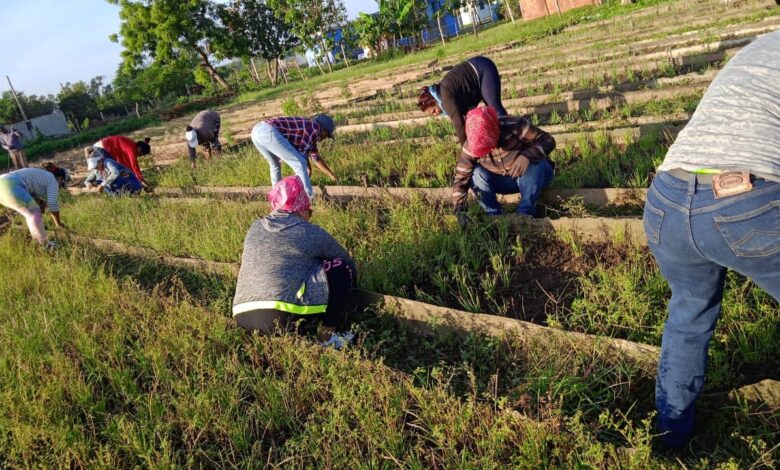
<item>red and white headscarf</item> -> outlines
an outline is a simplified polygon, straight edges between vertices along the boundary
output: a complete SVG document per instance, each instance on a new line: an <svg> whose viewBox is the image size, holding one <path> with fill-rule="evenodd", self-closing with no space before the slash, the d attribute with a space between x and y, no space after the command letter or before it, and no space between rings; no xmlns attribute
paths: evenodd
<svg viewBox="0 0 780 470"><path fill-rule="evenodd" d="M490 151L498 146L500 130L498 116L494 108L490 107L480 106L469 111L466 116L465 130L468 144L469 151L477 158L481 158L490 153Z"/></svg>
<svg viewBox="0 0 780 470"><path fill-rule="evenodd" d="M272 211L297 212L303 211L309 209L311 205L308 195L306 193L302 182L298 176L289 176L277 182L267 196L268 199L271 204Z"/></svg>

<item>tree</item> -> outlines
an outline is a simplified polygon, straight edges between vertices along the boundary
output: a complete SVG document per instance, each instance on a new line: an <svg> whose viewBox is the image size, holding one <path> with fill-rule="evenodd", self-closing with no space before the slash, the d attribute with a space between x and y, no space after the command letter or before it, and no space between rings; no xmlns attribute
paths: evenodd
<svg viewBox="0 0 780 470"><path fill-rule="evenodd" d="M314 49L316 45L321 48L321 53L327 55L328 51L325 44L328 40L327 33L338 28L346 20L346 10L341 0L268 0L268 5L278 14L283 17L285 22L291 26L293 32L307 49ZM328 66L332 72L331 61L327 60Z"/></svg>
<svg viewBox="0 0 780 470"><path fill-rule="evenodd" d="M34 95L26 96L24 93L19 91L16 96L24 109L28 119L30 119L51 113L56 108L56 102L53 96L40 96ZM0 97L0 123L8 124L22 121L23 119L12 93L10 90L2 93Z"/></svg>
<svg viewBox="0 0 780 470"><path fill-rule="evenodd" d="M84 81L79 81L75 83L66 83L58 94L57 99L59 108L68 116L69 116L77 122L81 122L85 119L95 119L100 117L97 103L94 97L89 94L90 88Z"/></svg>
<svg viewBox="0 0 780 470"><path fill-rule="evenodd" d="M214 46L217 53L224 57L234 57L243 59L248 62L256 81L260 82L253 58L258 56L265 59L268 74L273 86L277 85L278 71L278 58L287 50L295 45L298 41L287 24L267 5L257 0L233 0L230 4L217 6L217 15L223 27L222 32L215 40Z"/></svg>
<svg viewBox="0 0 780 470"><path fill-rule="evenodd" d="M187 88L195 83L195 78L193 74L194 69L200 70L197 58L189 56L184 56L178 60L165 63L154 62L145 67L128 68L120 65L113 83L113 90L115 97L113 104L114 106L127 104L142 103L152 104L170 95L181 96L186 94Z"/></svg>
<svg viewBox="0 0 780 470"><path fill-rule="evenodd" d="M106 0L110 3L120 6L120 17L122 21L119 34L111 35L113 42L119 42L121 38L123 65L128 71L153 63L162 66L185 59L193 55L197 57L201 68L226 91L230 91L230 86L211 63L210 41L220 33L216 24L213 4L208 0Z"/></svg>
<svg viewBox="0 0 780 470"><path fill-rule="evenodd" d="M449 14L456 15L458 10L463 6L463 0L436 0L431 3L436 18L441 40L443 45L446 45L441 19L444 15Z"/></svg>
<svg viewBox="0 0 780 470"><path fill-rule="evenodd" d="M360 13L353 23L355 29L360 39L361 45L370 49L374 54L378 55L381 51L381 43L386 29L383 20L387 17L384 17L379 14L369 15L364 13Z"/></svg>

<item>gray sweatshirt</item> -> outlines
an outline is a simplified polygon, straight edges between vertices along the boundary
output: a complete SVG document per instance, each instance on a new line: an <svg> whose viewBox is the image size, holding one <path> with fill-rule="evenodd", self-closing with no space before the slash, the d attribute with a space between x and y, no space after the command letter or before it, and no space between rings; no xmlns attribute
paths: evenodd
<svg viewBox="0 0 780 470"><path fill-rule="evenodd" d="M736 55L714 79L690 121L680 133L668 152L658 171L681 169L692 171L703 169L744 170L764 178L780 182L780 30L759 38Z"/></svg>
<svg viewBox="0 0 780 470"><path fill-rule="evenodd" d="M327 280L322 261L341 257L357 273L354 261L343 247L325 230L295 215L281 212L274 212L262 219L255 221L250 228L246 237L233 305L233 315L254 310L275 309L297 314L311 314L324 312L328 302L329 293Z"/></svg>

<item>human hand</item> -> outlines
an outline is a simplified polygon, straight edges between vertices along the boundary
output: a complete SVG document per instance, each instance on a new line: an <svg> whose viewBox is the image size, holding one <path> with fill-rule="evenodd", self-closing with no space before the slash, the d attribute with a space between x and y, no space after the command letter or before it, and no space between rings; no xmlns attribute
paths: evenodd
<svg viewBox="0 0 780 470"><path fill-rule="evenodd" d="M465 229L468 225L470 220L467 214L467 210L465 204L456 207L454 211L459 225L461 229Z"/></svg>
<svg viewBox="0 0 780 470"><path fill-rule="evenodd" d="M513 178L517 178L525 174L530 164L530 160L526 157L522 155L518 155L512 165L510 169L510 176Z"/></svg>

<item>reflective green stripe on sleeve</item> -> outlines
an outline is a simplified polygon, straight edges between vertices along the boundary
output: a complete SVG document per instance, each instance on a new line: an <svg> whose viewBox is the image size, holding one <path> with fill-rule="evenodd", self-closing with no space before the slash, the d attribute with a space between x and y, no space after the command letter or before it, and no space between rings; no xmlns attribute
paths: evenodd
<svg viewBox="0 0 780 470"><path fill-rule="evenodd" d="M327 305L312 305L304 306L286 302L278 301L252 301L233 306L232 312L233 316L254 310L273 309L299 315L307 315L323 313L327 310Z"/></svg>
<svg viewBox="0 0 780 470"><path fill-rule="evenodd" d="M305 293L306 287L306 283L304 282L299 289L296 294L296 299L298 299L298 300L302 299Z"/></svg>
<svg viewBox="0 0 780 470"><path fill-rule="evenodd" d="M699 169L691 171L691 173L700 174L717 174L721 173L722 170L714 169L709 169L703 168L705 169Z"/></svg>

